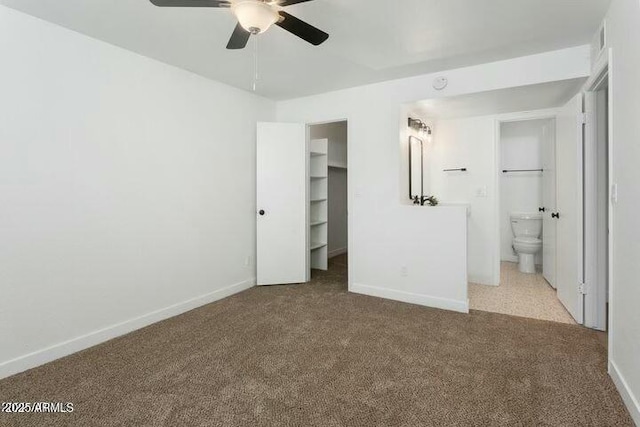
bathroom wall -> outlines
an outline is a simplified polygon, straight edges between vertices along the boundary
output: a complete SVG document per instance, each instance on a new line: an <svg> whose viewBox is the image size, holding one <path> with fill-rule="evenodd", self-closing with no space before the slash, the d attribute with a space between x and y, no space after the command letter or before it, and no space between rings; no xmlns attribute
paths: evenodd
<svg viewBox="0 0 640 427"><path fill-rule="evenodd" d="M468 221L468 271L469 281L482 284L497 285L497 279L493 278L494 248L492 236L496 221L495 216L496 193L495 188L495 117L491 116L443 120L434 121L434 138L428 146L426 157L428 159L430 174L430 191L443 203L462 203L470 205L471 214ZM446 172L442 170L452 168L467 168L467 172Z"/></svg>
<svg viewBox="0 0 640 427"><path fill-rule="evenodd" d="M501 260L506 261L517 262L518 258L512 248L512 235L510 217L511 212L538 212L538 208L542 206L542 173L536 172L523 172L521 173L509 173L500 175L500 218ZM500 170L509 169L542 169L542 139L549 137L550 120L531 120L502 123L500 130ZM536 263L541 264L542 260L541 253L536 256Z"/></svg>

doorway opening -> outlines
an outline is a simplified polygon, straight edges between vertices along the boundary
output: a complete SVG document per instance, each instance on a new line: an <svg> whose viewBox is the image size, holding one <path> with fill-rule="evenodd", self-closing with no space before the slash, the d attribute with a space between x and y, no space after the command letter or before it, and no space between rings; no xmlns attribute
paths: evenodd
<svg viewBox="0 0 640 427"><path fill-rule="evenodd" d="M312 272L326 272L335 258L342 257L345 266L343 275L334 279L348 289L348 278L346 267L348 232L347 199L347 146L348 128L346 120L335 122L314 124L292 123L259 122L257 126L256 161L256 283L260 286L307 283L312 280Z"/></svg>
<svg viewBox="0 0 640 427"><path fill-rule="evenodd" d="M346 120L308 124L309 146L309 229L308 233L309 247L309 263L311 270L311 281L322 280L329 277L347 287L348 243L348 125Z"/></svg>
<svg viewBox="0 0 640 427"><path fill-rule="evenodd" d="M470 284L470 299L474 308L482 310L572 324L576 323L556 296L556 181L555 118L551 116L520 119L499 120L497 124L498 137L497 142L498 187L499 203L497 220L500 237L499 280L497 288Z"/></svg>
<svg viewBox="0 0 640 427"><path fill-rule="evenodd" d="M585 93L585 109L586 117L584 159L584 209L583 213L584 233L584 269L583 273L585 292L584 304L585 312L585 326L602 331L608 331L608 299L611 268L610 215L611 204L616 196L615 192L611 194L610 163L610 113L609 104L610 100L608 67L606 65L595 77Z"/></svg>

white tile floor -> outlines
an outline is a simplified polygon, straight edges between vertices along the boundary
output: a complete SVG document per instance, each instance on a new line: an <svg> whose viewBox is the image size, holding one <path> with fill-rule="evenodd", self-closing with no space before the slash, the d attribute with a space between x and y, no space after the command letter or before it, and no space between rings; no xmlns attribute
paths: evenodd
<svg viewBox="0 0 640 427"><path fill-rule="evenodd" d="M469 297L471 309L479 310L571 324L577 324L566 310L556 296L556 291L546 281L540 273L534 274L526 274L519 272L516 263L502 262L501 267L501 281L499 286L488 286L469 283Z"/></svg>

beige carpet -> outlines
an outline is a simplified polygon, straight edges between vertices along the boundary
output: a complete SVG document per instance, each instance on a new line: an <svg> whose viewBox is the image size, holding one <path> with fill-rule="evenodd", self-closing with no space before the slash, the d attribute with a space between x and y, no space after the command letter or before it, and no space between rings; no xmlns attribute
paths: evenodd
<svg viewBox="0 0 640 427"><path fill-rule="evenodd" d="M47 426L279 426L416 426L425 425L584 426L633 425L606 371L606 351L592 331L576 326L476 311L465 315L347 293L343 263L333 262L332 271L316 276L312 284L256 288L0 382L0 401L71 401L76 410L69 414L0 414L0 425Z"/></svg>
<svg viewBox="0 0 640 427"><path fill-rule="evenodd" d="M526 274L519 271L516 263L501 262L500 286L489 286L469 283L469 300L471 309L486 311L571 324L577 324L564 307L557 296L556 290L551 287L540 273L534 274Z"/></svg>

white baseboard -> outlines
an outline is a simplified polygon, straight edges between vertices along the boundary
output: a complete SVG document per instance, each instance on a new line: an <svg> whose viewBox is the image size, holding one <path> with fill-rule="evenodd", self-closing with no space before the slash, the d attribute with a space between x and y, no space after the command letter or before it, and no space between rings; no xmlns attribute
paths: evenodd
<svg viewBox="0 0 640 427"><path fill-rule="evenodd" d="M359 284L352 284L349 288L350 292L388 299L409 303L430 307L465 313L469 313L469 300L463 301L442 298L419 294L365 285Z"/></svg>
<svg viewBox="0 0 640 427"><path fill-rule="evenodd" d="M328 258L332 258L336 256L344 254L348 252L347 247L343 247L345 248L341 248L333 250L328 252Z"/></svg>
<svg viewBox="0 0 640 427"><path fill-rule="evenodd" d="M468 282L481 285L492 286L499 286L499 283L495 283L494 279L493 277L476 275L469 274L468 277Z"/></svg>
<svg viewBox="0 0 640 427"><path fill-rule="evenodd" d="M620 394L633 420L637 426L640 426L640 404L636 396L632 392L617 367L614 361L609 360L609 374Z"/></svg>
<svg viewBox="0 0 640 427"><path fill-rule="evenodd" d="M518 263L519 261L518 256L516 255L504 255L506 256L501 256L501 257L500 261L503 262L507 261L505 262Z"/></svg>
<svg viewBox="0 0 640 427"><path fill-rule="evenodd" d="M213 292L187 300L102 329L33 352L17 358L0 363L0 379L19 373L93 346L152 324L219 300L255 286L256 279L252 278Z"/></svg>

